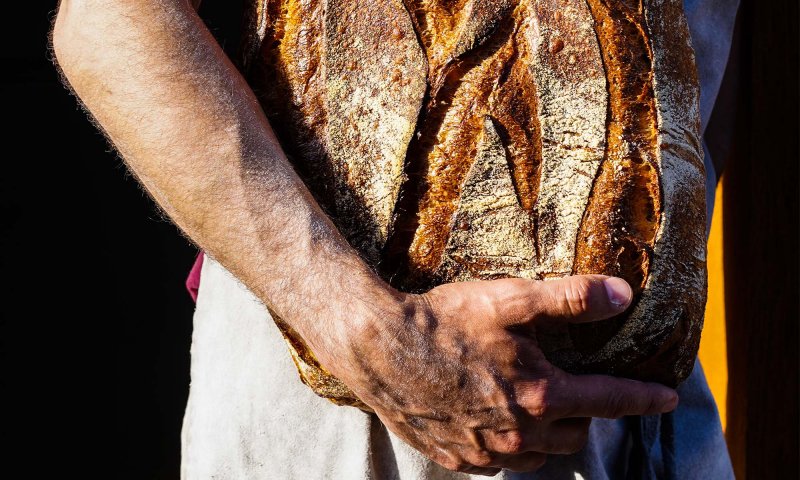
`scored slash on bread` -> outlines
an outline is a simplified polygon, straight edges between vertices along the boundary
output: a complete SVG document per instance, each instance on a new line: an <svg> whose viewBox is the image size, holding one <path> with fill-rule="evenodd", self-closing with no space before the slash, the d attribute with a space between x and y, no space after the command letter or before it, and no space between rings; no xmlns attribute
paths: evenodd
<svg viewBox="0 0 800 480"><path fill-rule="evenodd" d="M699 132L698 83L681 0L253 0L243 58L247 76L289 158L323 208L362 257L398 289L420 292L446 282L514 276L542 280L573 274L598 273L624 277L634 289L634 302L626 313L602 322L537 329L538 343L552 363L574 373L601 372L677 385L690 374L699 343L706 292L705 251L705 178ZM317 393L336 402L366 408L344 385L325 371L297 334L275 315L302 377Z"/></svg>

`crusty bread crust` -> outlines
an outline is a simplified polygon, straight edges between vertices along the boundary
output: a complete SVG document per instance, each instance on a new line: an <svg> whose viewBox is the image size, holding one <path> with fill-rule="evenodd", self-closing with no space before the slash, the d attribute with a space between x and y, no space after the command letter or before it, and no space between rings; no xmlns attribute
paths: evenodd
<svg viewBox="0 0 800 480"><path fill-rule="evenodd" d="M626 313L608 321L537 330L539 344L553 363L572 372L604 372L676 385L690 373L697 350L705 300L705 187L699 127L698 88L694 59L680 0L267 0L255 0L249 18L244 63L250 81L293 164L325 210L364 259L397 288L421 292L445 282L513 276L543 280L581 273L600 273L623 277L634 287L634 304ZM318 393L337 402L365 407L319 364L296 333L276 317L303 378Z"/></svg>
<svg viewBox="0 0 800 480"><path fill-rule="evenodd" d="M662 194L662 215L653 250L648 277L640 298L627 319L614 337L586 361L593 366L621 375L652 380L675 386L691 373L699 344L707 293L705 175L700 127L698 82L694 56L681 2L676 0L646 0L644 14L653 57L653 82L658 116L657 151L659 176Z"/></svg>

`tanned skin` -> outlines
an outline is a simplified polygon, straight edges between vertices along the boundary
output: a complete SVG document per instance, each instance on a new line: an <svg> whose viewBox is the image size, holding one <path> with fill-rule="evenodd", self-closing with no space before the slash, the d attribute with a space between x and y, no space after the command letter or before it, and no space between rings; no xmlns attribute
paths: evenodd
<svg viewBox="0 0 800 480"><path fill-rule="evenodd" d="M613 418L667 412L677 407L677 393L663 386L604 376L573 376L551 365L537 347L533 333L539 322L588 322L607 318L627 308L632 292L624 280L596 275L541 282L517 279L448 284L421 295L404 294L388 286L363 262L320 209L286 159L252 91L206 29L190 0L62 0L53 30L53 51L69 85L154 199L183 232L232 273L304 338L319 360L377 413L384 424L416 449L448 469L493 476L501 467L524 472L540 468L548 454L569 454L583 448L591 417Z"/></svg>

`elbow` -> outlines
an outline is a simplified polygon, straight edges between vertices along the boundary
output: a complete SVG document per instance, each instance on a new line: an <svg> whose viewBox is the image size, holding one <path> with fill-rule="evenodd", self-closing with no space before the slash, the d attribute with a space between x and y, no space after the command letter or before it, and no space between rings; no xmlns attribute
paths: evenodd
<svg viewBox="0 0 800 480"><path fill-rule="evenodd" d="M78 0L61 0L57 13L53 21L49 37L49 43L51 60L56 68L60 73L65 86L78 96L88 88L95 84L103 64L104 46L100 31L94 26L100 24L99 14L86 6L86 2Z"/></svg>
<svg viewBox="0 0 800 480"><path fill-rule="evenodd" d="M61 0L58 11L54 19L51 30L49 34L49 43L52 60L65 76L69 76L69 72L74 70L74 66L79 62L81 45L79 38L80 23L71 18L70 13L72 9L70 0Z"/></svg>

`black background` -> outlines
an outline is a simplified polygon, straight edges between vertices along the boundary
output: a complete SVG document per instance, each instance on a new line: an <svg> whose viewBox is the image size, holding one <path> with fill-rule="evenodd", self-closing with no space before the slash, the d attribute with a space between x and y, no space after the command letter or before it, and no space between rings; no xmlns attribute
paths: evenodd
<svg viewBox="0 0 800 480"><path fill-rule="evenodd" d="M178 478L180 425L188 391L192 302L182 285L198 251L158 211L61 83L49 58L47 36L56 2L27 0L3 4L1 87L6 128L2 131L3 158L0 176L0 278L0 338L2 418L0 429L6 446L0 450L0 476L7 478L59 478L67 474L108 478ZM238 43L239 1L206 0L201 12L223 45L231 51Z"/></svg>

